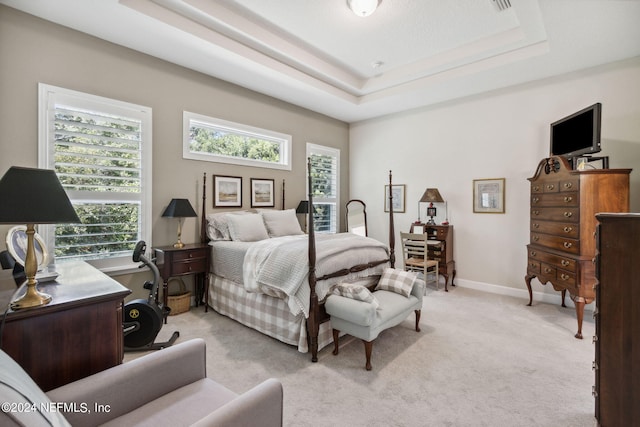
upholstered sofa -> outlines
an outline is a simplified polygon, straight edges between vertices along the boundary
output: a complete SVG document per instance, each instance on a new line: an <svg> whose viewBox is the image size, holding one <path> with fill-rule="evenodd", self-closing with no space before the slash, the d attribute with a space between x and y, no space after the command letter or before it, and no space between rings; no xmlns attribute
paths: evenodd
<svg viewBox="0 0 640 427"><path fill-rule="evenodd" d="M45 394L15 361L5 353L0 351L0 401L3 405L3 410L0 414L0 426L18 425L35 426L72 426L76 427L102 425L125 426L254 426L258 419L261 426L282 426L283 404L283 391L281 383L275 379L269 379L242 394L238 395L206 376L206 363L205 342L200 339L193 339L138 358L50 391Z"/></svg>

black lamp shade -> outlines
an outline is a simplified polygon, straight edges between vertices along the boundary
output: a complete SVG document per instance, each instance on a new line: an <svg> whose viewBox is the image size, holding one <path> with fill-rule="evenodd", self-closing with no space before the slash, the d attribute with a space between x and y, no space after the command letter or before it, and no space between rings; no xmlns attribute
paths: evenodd
<svg viewBox="0 0 640 427"><path fill-rule="evenodd" d="M307 214L309 211L309 204L307 200L301 200L299 204L296 209L296 213L299 214Z"/></svg>
<svg viewBox="0 0 640 427"><path fill-rule="evenodd" d="M0 223L7 224L44 224L67 223L81 223L54 170L19 167L12 166L0 180Z"/></svg>
<svg viewBox="0 0 640 427"><path fill-rule="evenodd" d="M162 217L176 218L191 217L196 217L197 215L195 211L190 203L188 199L172 199L171 201L163 213Z"/></svg>

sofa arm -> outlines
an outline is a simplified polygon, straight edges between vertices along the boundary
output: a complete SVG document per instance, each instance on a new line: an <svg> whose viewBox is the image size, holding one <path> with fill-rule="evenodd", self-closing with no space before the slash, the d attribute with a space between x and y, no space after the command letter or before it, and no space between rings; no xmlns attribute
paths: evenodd
<svg viewBox="0 0 640 427"><path fill-rule="evenodd" d="M264 427L282 427L283 423L283 388L281 382L275 379L271 378L254 387L213 412L209 415L193 425L199 427L211 426L222 427L251 427L257 425Z"/></svg>
<svg viewBox="0 0 640 427"><path fill-rule="evenodd" d="M410 295L414 295L420 301L424 300L423 299L424 294L426 286L426 285L425 281L419 278L416 278Z"/></svg>
<svg viewBox="0 0 640 427"><path fill-rule="evenodd" d="M206 377L206 359L205 342L201 339L193 339L146 355L47 392L50 399L54 402L74 402L88 407L90 412L76 411L63 414L73 426L98 425L129 412L176 389ZM108 411L98 412L94 411L94 405L107 405Z"/></svg>

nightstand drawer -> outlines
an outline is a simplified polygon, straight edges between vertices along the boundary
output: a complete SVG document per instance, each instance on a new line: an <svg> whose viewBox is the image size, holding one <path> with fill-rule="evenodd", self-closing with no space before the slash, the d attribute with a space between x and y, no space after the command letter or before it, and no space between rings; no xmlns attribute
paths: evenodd
<svg viewBox="0 0 640 427"><path fill-rule="evenodd" d="M172 267L172 275L177 275L197 273L201 273L206 271L206 258L201 258L188 261L179 262L175 262Z"/></svg>
<svg viewBox="0 0 640 427"><path fill-rule="evenodd" d="M182 251L174 253L173 257L174 261L178 262L180 261L200 259L206 258L207 254L207 251L203 249L196 250Z"/></svg>

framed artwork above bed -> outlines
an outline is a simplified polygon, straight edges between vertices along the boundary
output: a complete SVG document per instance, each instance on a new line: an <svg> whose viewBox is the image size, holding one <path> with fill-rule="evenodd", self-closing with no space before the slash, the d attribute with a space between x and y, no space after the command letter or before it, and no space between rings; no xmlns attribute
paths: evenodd
<svg viewBox="0 0 640 427"><path fill-rule="evenodd" d="M275 207L274 198L274 179L261 179L251 178L251 207Z"/></svg>
<svg viewBox="0 0 640 427"><path fill-rule="evenodd" d="M242 177L224 176L214 175L213 198L213 207L242 207Z"/></svg>

